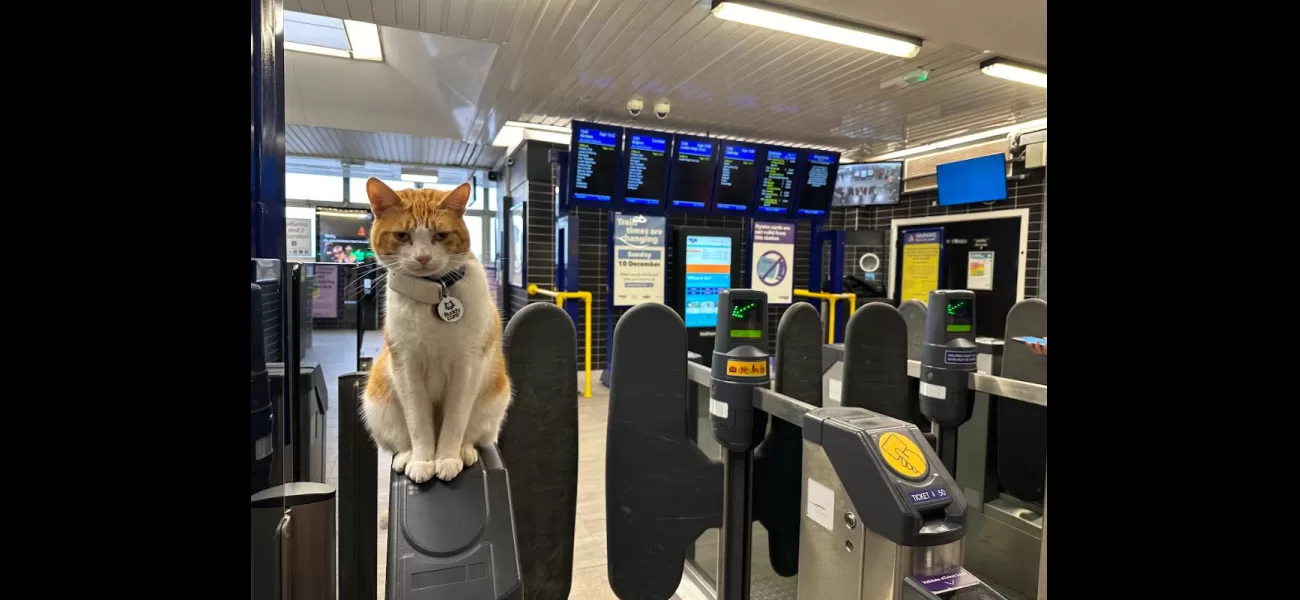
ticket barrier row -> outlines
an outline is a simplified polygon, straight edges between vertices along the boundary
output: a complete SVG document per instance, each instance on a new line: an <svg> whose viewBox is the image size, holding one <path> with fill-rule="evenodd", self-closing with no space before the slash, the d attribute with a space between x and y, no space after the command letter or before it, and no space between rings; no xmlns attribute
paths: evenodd
<svg viewBox="0 0 1300 600"><path fill-rule="evenodd" d="M752 523L757 519L768 532L769 560L775 573L787 577L798 574L798 596L818 600L972 598L1003 598L963 567L969 504L940 455L953 453L955 421L966 412L964 393L922 403L926 416L940 422L937 451L914 424L855 406L821 407L819 316L809 304L796 304L785 312L776 334L775 389L770 386L765 294L749 290L729 290L721 295L712 368L680 359L687 352L684 326L674 311L658 305L640 305L628 311L616 325L607 450L606 494L610 584L619 598L669 599L678 588L689 548L707 528L721 528L716 597L725 600L749 599ZM845 361L854 383L845 382L843 394L907 394L906 352L890 352L905 345L905 327L893 329L892 337L852 335L865 321L861 311L850 320ZM965 380L966 357L974 364L974 343L936 327L926 371L939 379ZM713 436L726 451L721 461L711 459L692 441L692 390L708 385L708 404ZM973 321L973 294L965 291L954 296L966 301ZM956 376L945 358L961 363Z"/></svg>
<svg viewBox="0 0 1300 600"><path fill-rule="evenodd" d="M970 375L971 415L958 429L954 475L970 504L965 562L974 570L1027 597L1045 598L1040 564L1045 563L1046 411L1046 357L1033 354L1021 344L1006 345L999 339L976 338L976 374ZM907 301L896 310L878 302L864 305L855 328L845 335L876 336L882 339L876 348L898 339L898 329L906 328L906 394L888 393L899 388L893 380L885 393L853 394L851 404L912 423L927 432L933 427L921 411L920 378L928 311L925 302ZM823 403L827 406L840 406L849 386L862 387L863 380L850 381L844 376L845 344L823 346ZM1029 298L1016 304L1008 314L1005 340L1026 335L1046 335L1047 302ZM897 362L902 350L895 341L891 350L872 359Z"/></svg>

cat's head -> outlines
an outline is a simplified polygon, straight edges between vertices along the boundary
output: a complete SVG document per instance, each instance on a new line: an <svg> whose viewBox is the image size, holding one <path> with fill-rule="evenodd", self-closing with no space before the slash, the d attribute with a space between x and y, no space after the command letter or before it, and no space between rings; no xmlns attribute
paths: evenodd
<svg viewBox="0 0 1300 600"><path fill-rule="evenodd" d="M375 219L371 229L371 245L379 262L395 272L418 277L439 276L464 265L471 258L469 232L463 219L470 194L470 186L468 182L448 192L429 189L409 189L396 192L375 177L367 181L367 192Z"/></svg>

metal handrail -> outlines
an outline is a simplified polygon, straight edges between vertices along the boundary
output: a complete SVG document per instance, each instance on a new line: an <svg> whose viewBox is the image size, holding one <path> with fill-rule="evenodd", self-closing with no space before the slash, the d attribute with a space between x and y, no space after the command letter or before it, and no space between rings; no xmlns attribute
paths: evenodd
<svg viewBox="0 0 1300 600"><path fill-rule="evenodd" d="M992 395L1047 407L1047 385L1032 383L978 372L970 374L969 385L970 389ZM908 360L908 376L919 379L921 367L920 361Z"/></svg>
<svg viewBox="0 0 1300 600"><path fill-rule="evenodd" d="M814 292L804 289L795 289L793 292L794 296L819 299L825 301L829 304L828 323L828 343L835 344L836 301L846 299L849 301L849 313L850 317L856 311L856 294L848 293L836 293Z"/></svg>
<svg viewBox="0 0 1300 600"><path fill-rule="evenodd" d="M527 289L528 294L546 296L554 299L556 305L563 309L564 300L575 299L581 299L584 303L585 318L584 337L584 369L585 373L584 398L592 398L591 353L592 317L592 293L585 291L579 291L571 292L541 289L535 284L528 284Z"/></svg>
<svg viewBox="0 0 1300 600"><path fill-rule="evenodd" d="M1047 386L1028 382L981 373L970 373L968 387L974 391L1046 407L1047 405ZM701 364L688 362L687 374L689 379L702 385L709 385L711 374L709 369ZM920 369L920 361L908 360L908 376L919 379Z"/></svg>

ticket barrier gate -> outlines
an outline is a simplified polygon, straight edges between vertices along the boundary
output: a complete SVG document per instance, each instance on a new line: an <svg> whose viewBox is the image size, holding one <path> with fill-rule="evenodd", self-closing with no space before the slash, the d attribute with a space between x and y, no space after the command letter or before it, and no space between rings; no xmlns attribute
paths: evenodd
<svg viewBox="0 0 1300 600"><path fill-rule="evenodd" d="M955 478L969 501L966 564L981 574L1026 597L1045 597L1040 590L1044 550L1046 455L1046 357L1035 355L1020 344L1004 344L1002 339L974 338L976 351L975 374L968 374L971 416L957 427ZM856 321L845 335L881 336L892 340L900 317L906 326L907 401L902 404L889 391L847 395L844 387L862 383L849 383L844 378L845 343L823 346L823 405L840 406L842 397L851 397L855 405L918 425L930 443L937 443L929 419L920 413L920 377L928 314L926 304L915 300L902 303L896 316L879 307L871 320ZM1029 299L1017 303L1008 314L1006 338L1046 334L1046 301ZM875 361L891 361L901 350L887 342L876 343ZM858 372L857 379L877 379L880 374Z"/></svg>
<svg viewBox="0 0 1300 600"><path fill-rule="evenodd" d="M610 584L620 599L669 599L681 582L688 549L707 528L721 527L716 598L723 600L749 600L752 522L759 519L769 532L769 558L777 574L798 575L799 596L810 599L1003 598L961 567L966 503L960 490L917 426L854 406L821 408L820 345L815 308L800 302L786 311L777 330L776 390L769 388L766 323L749 315L766 315L766 296L747 290L730 290L721 294L712 368L680 359L686 352L684 325L674 311L660 305L644 304L627 311L616 326L607 449L606 494ZM710 387L708 402L713 437L726 449L723 461L711 460L690 438L691 408L688 394L697 384ZM847 335L846 372L881 372L881 367L866 363L874 337ZM906 362L894 365L905 388ZM904 335L896 330L889 342L901 347ZM860 312L853 319L870 320L870 313ZM688 568L686 580L700 583ZM846 388L847 395L867 388Z"/></svg>
<svg viewBox="0 0 1300 600"><path fill-rule="evenodd" d="M971 374L967 395L971 398L969 418L958 427L955 475L971 505L966 559L971 568L1027 597L1044 600L1042 564L1045 555L1046 505L1046 357L1035 355L1022 344L979 339L977 343L979 355L975 372ZM1016 304L1008 313L1005 340L1026 335L1046 335L1047 303L1039 299L1027 299ZM920 378L920 361L909 363L909 375Z"/></svg>
<svg viewBox="0 0 1300 600"><path fill-rule="evenodd" d="M480 460L448 483L435 479L417 485L400 473L391 474L384 597L389 600L566 600L572 583L573 547L577 490L577 423L576 338L570 317L553 304L532 304L519 312L508 323L502 341L514 391L512 405L497 446L479 448ZM376 597L376 450L364 428L359 409L367 373L359 372L340 377L340 444L339 587L342 600L368 600Z"/></svg>
<svg viewBox="0 0 1300 600"><path fill-rule="evenodd" d="M930 432L930 423L918 405L915 382L907 378L907 361L913 355L908 341L916 337L912 330L915 325L906 315L918 306L923 328L924 305L913 301L904 304L903 311L883 302L870 302L858 310L863 316L845 327L845 337L872 338L867 342L849 346L853 351L866 354L854 363L860 366L852 371L845 371L846 343L826 344L822 349L823 379L823 406L857 406L914 424L924 432Z"/></svg>

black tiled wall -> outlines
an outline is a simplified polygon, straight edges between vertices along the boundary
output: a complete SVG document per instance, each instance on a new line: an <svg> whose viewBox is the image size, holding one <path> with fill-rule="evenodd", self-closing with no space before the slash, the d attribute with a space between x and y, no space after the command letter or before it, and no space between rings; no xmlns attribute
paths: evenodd
<svg viewBox="0 0 1300 600"><path fill-rule="evenodd" d="M555 231L554 184L547 156L549 149L563 149L563 146L532 141L527 141L512 156L514 164L509 171L510 179L509 183L512 206L526 201L526 222L525 273L526 283L533 283L544 289L554 289ZM544 297L530 298L525 287L513 287L513 282L510 291L510 315L531 303L551 301Z"/></svg>
<svg viewBox="0 0 1300 600"><path fill-rule="evenodd" d="M283 360L281 352L281 343L282 337L281 330L282 324L281 301L281 286L279 280L263 280L255 282L261 287L262 321L263 336L267 362L279 362Z"/></svg>
<svg viewBox="0 0 1300 600"><path fill-rule="evenodd" d="M857 264L859 256L870 251L877 254L883 262L877 276L885 283L887 291L892 288L892 281L886 280L891 253L888 235L892 219L987 212L1019 208L1029 208L1029 239L1027 243L1025 297L1037 297L1039 293L1040 259L1044 211L1047 189L1047 168L1031 171L1025 180L1008 182L1008 199L987 205L977 204L950 206L937 206L937 190L929 190L903 195L899 204L887 206L837 208L832 209L829 225L830 229L857 230L876 230L884 232L886 246L847 246L845 253L845 274L861 275Z"/></svg>

